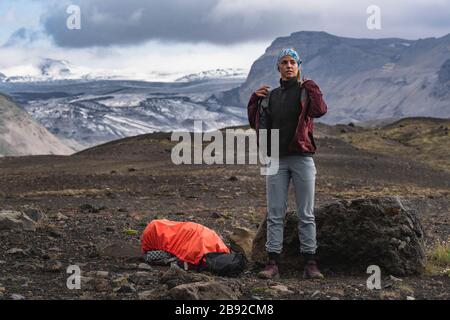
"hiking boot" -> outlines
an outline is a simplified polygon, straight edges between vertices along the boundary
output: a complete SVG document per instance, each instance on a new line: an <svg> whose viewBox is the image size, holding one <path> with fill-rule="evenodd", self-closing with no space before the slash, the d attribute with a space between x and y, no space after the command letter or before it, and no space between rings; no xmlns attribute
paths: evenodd
<svg viewBox="0 0 450 320"><path fill-rule="evenodd" d="M306 279L324 279L324 277L323 275L318 268L317 265L316 261L312 260L308 260L306 264L304 269L303 278Z"/></svg>
<svg viewBox="0 0 450 320"><path fill-rule="evenodd" d="M269 260L264 269L258 273L258 277L260 278L267 279L279 279L279 272L278 267L275 260Z"/></svg>

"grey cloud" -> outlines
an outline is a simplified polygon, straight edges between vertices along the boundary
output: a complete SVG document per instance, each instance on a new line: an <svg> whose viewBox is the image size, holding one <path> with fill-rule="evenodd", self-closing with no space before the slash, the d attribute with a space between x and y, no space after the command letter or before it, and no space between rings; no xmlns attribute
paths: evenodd
<svg viewBox="0 0 450 320"><path fill-rule="evenodd" d="M17 46L22 46L33 43L35 41L43 38L44 37L41 32L32 30L25 28L19 28L10 35L8 39L1 47L4 48L12 47Z"/></svg>
<svg viewBox="0 0 450 320"><path fill-rule="evenodd" d="M259 1L197 0L168 0L164 1L148 0L91 0L63 1L59 0L51 5L41 20L47 34L54 40L55 44L61 47L107 47L113 45L119 46L140 44L150 40L158 40L166 42L181 42L188 43L207 42L221 45L234 44L251 41L269 41L281 36L286 36L294 32L305 30L325 31L339 35L363 37L405 37L411 39L416 39L425 35L440 35L450 29L450 21L447 14L450 9L450 1L437 5L433 5L424 0L413 5L406 1L395 2L384 0L378 0L382 9L383 30L376 33L367 29L365 22L367 18L366 9L373 1L369 0L353 0L345 2L345 6L329 1L321 7L303 6L304 1L296 0L275 3L271 6ZM81 30L70 30L65 27L68 16L66 9L69 4L78 4L81 9Z"/></svg>
<svg viewBox="0 0 450 320"><path fill-rule="evenodd" d="M272 39L277 36L289 34L310 23L315 19L314 15L306 15L296 10L275 10L269 9L259 10L257 1L254 8L250 6L243 7L242 11L222 12L217 9L220 4L219 0L181 0L153 1L131 0L127 1L117 0L80 0L53 7L41 20L47 33L51 36L57 45L63 47L80 47L139 44L149 40L158 40L170 42L185 42L189 43L204 42L219 44L233 44L253 40L257 41ZM66 22L68 15L65 10L69 4L76 4L80 6L81 12L81 30L70 30L66 28Z"/></svg>

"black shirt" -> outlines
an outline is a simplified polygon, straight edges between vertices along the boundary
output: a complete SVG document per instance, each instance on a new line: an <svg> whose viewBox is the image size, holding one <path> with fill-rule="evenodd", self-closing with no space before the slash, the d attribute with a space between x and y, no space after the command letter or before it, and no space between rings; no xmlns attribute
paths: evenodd
<svg viewBox="0 0 450 320"><path fill-rule="evenodd" d="M300 154L310 156L313 154L311 153L302 153L298 151L289 151L289 146L293 139L296 131L299 116L301 112L300 95L300 88L299 83L296 77L295 77L285 81L280 78L280 86L272 91L269 103L269 109L271 117L271 129L279 129L279 156L296 155Z"/></svg>

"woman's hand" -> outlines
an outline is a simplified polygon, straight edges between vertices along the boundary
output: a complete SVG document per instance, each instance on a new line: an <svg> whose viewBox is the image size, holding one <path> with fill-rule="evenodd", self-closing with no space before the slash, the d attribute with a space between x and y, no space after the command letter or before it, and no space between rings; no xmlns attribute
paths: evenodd
<svg viewBox="0 0 450 320"><path fill-rule="evenodd" d="M300 82L301 87L304 83L305 82L309 80L311 80L311 79L304 77L303 77Z"/></svg>
<svg viewBox="0 0 450 320"><path fill-rule="evenodd" d="M263 98L267 96L268 95L270 86L266 85L263 85L255 91L255 93L258 97L262 97Z"/></svg>

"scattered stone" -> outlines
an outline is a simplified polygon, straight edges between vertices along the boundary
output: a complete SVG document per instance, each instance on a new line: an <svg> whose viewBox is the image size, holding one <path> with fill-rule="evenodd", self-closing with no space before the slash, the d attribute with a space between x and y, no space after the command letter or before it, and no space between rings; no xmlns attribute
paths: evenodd
<svg viewBox="0 0 450 320"><path fill-rule="evenodd" d="M109 191L107 191L105 195L109 198L112 199L117 199L119 197L116 193Z"/></svg>
<svg viewBox="0 0 450 320"><path fill-rule="evenodd" d="M311 296L313 298L321 293L319 292L321 291L317 290L315 291L314 292Z"/></svg>
<svg viewBox="0 0 450 320"><path fill-rule="evenodd" d="M383 287L383 289L391 288L393 285L392 283L386 283Z"/></svg>
<svg viewBox="0 0 450 320"><path fill-rule="evenodd" d="M118 258L135 258L142 261L142 256L141 249L140 245L133 245L129 243L124 243L116 242L99 249L99 255L106 256Z"/></svg>
<svg viewBox="0 0 450 320"><path fill-rule="evenodd" d="M156 279L154 279L154 277L152 274L152 273L145 271L139 271L141 272L137 272L129 277L129 281L137 285L147 285L154 284Z"/></svg>
<svg viewBox="0 0 450 320"><path fill-rule="evenodd" d="M154 300L154 296L157 295L157 291L160 289L151 289L153 290L149 290L137 293L140 300Z"/></svg>
<svg viewBox="0 0 450 320"><path fill-rule="evenodd" d="M0 260L0 264L6 264L6 261L4 260Z"/></svg>
<svg viewBox="0 0 450 320"><path fill-rule="evenodd" d="M133 271L137 269L138 265L135 263L129 263L125 265L124 264L123 269L129 270L133 270Z"/></svg>
<svg viewBox="0 0 450 320"><path fill-rule="evenodd" d="M235 281L222 282L216 281L209 281L207 282L198 282L179 285L169 290L168 294L170 298L180 300L237 300L242 294L239 284Z"/></svg>
<svg viewBox="0 0 450 320"><path fill-rule="evenodd" d="M232 176L227 179L230 181L238 181L239 180L236 176Z"/></svg>
<svg viewBox="0 0 450 320"><path fill-rule="evenodd" d="M95 273L97 277L104 278L108 278L109 274L109 272L107 271L98 271Z"/></svg>
<svg viewBox="0 0 450 320"><path fill-rule="evenodd" d="M280 284L278 285L277 285L269 287L269 288L277 291L279 295L280 294L285 295L289 294L293 294L294 292L288 289L286 286Z"/></svg>
<svg viewBox="0 0 450 320"><path fill-rule="evenodd" d="M406 299L409 300L417 300L412 296L407 296Z"/></svg>
<svg viewBox="0 0 450 320"><path fill-rule="evenodd" d="M202 273L196 273L188 272L182 269L177 266L171 266L170 269L163 274L160 279L160 283L167 284L168 288L171 289L179 285L184 284L196 282L209 282L212 278Z"/></svg>
<svg viewBox="0 0 450 320"><path fill-rule="evenodd" d="M26 254L24 250L19 248L12 248L8 250L7 249L6 254L8 254L18 256L26 256Z"/></svg>
<svg viewBox="0 0 450 320"><path fill-rule="evenodd" d="M57 229L55 225L47 225L43 227L43 230L48 234L53 237L58 238L59 238L63 237L63 233Z"/></svg>
<svg viewBox="0 0 450 320"><path fill-rule="evenodd" d="M94 287L95 291L100 292L106 292L111 290L111 288L110 284L108 280L103 278L98 278L94 280Z"/></svg>
<svg viewBox="0 0 450 320"><path fill-rule="evenodd" d="M60 212L59 211L56 215L56 219L60 221L62 220L66 220L69 218Z"/></svg>
<svg viewBox="0 0 450 320"><path fill-rule="evenodd" d="M213 218L217 219L218 218L224 217L224 215L218 212L211 212L210 216Z"/></svg>
<svg viewBox="0 0 450 320"><path fill-rule="evenodd" d="M60 272L63 268L63 267L62 263L58 260L50 259L51 260L47 260L44 265L44 270L47 272Z"/></svg>
<svg viewBox="0 0 450 320"><path fill-rule="evenodd" d="M317 254L323 266L348 272L366 270L368 265L377 265L385 272L400 276L422 273L425 269L426 259L424 247L424 235L422 227L416 213L410 209L406 209L403 202L408 203L403 198L397 197L385 197L363 198L351 200L339 200L316 209L317 240L320 244ZM280 259L280 264L286 269L295 269L303 262L301 257L298 253L299 245L297 228L298 220L295 212L289 212L286 217L284 236L284 249ZM259 227L253 243L252 257L253 261L263 263L267 259L265 251L266 233L266 218Z"/></svg>
<svg viewBox="0 0 450 320"><path fill-rule="evenodd" d="M45 218L45 214L40 210L36 209L25 209L24 212L27 216L35 222L38 223Z"/></svg>
<svg viewBox="0 0 450 320"><path fill-rule="evenodd" d="M102 210L106 209L106 207L104 206L97 206L90 204L84 204L79 207L79 208L81 212L86 213L98 213Z"/></svg>
<svg viewBox="0 0 450 320"><path fill-rule="evenodd" d="M151 266L146 263L140 263L137 267L138 269L143 270L151 271L154 269Z"/></svg>
<svg viewBox="0 0 450 320"><path fill-rule="evenodd" d="M380 294L380 299L385 300L396 300L400 299L400 294L398 292L392 291L382 291Z"/></svg>
<svg viewBox="0 0 450 320"><path fill-rule="evenodd" d="M123 275L113 280L113 283L114 287L120 287L126 284L128 284L128 275Z"/></svg>
<svg viewBox="0 0 450 320"><path fill-rule="evenodd" d="M250 260L252 251L253 241L256 235L256 232L244 227L236 227L233 232L229 237L231 250L243 253L248 260Z"/></svg>
<svg viewBox="0 0 450 320"><path fill-rule="evenodd" d="M403 280L399 278L395 277L392 275L390 275L390 280L394 281L395 282L402 282Z"/></svg>
<svg viewBox="0 0 450 320"><path fill-rule="evenodd" d="M82 290L86 290L89 291L94 290L94 286L95 284L92 277L90 277L80 276L80 286Z"/></svg>
<svg viewBox="0 0 450 320"><path fill-rule="evenodd" d="M11 294L10 296L12 300L25 300L25 297L23 295L17 294Z"/></svg>
<svg viewBox="0 0 450 320"><path fill-rule="evenodd" d="M132 293L136 292L136 290L135 285L127 283L129 284L125 284L119 287L114 289L113 291L119 293Z"/></svg>
<svg viewBox="0 0 450 320"><path fill-rule="evenodd" d="M412 296L414 293L414 289L411 287L405 284L399 284L397 287L397 288L401 294L406 295Z"/></svg>
<svg viewBox="0 0 450 320"><path fill-rule="evenodd" d="M0 230L17 230L36 231L36 222L30 218L24 213L19 211L5 210L0 210Z"/></svg>

